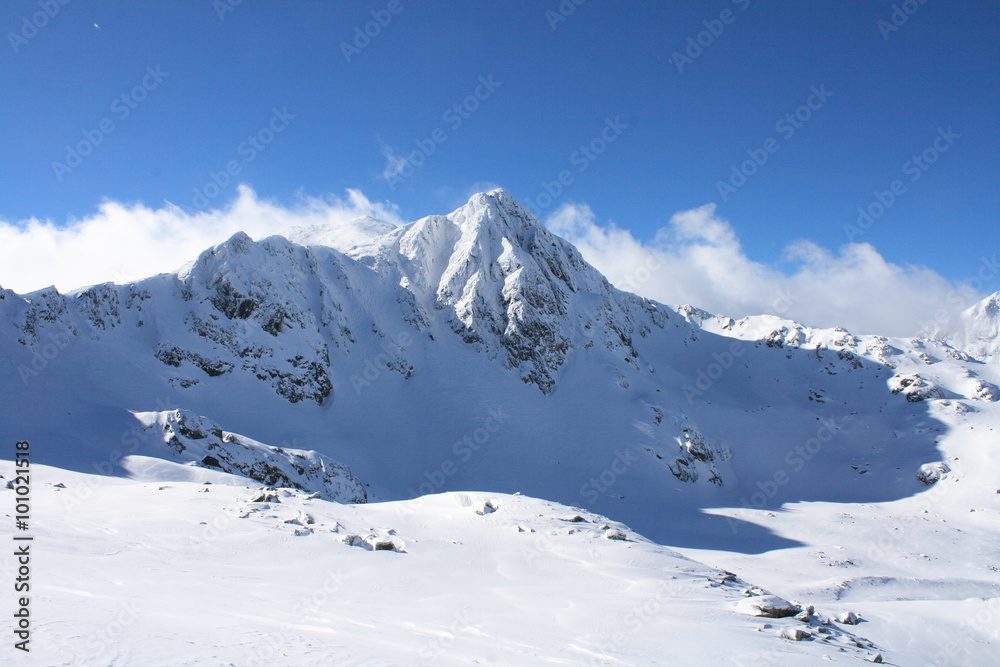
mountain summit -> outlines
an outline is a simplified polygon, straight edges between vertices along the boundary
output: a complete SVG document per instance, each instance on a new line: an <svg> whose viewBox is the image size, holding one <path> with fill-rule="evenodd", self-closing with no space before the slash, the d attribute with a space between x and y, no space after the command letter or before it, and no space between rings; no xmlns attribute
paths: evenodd
<svg viewBox="0 0 1000 667"><path fill-rule="evenodd" d="M959 320L958 332L950 339L953 344L978 359L986 361L992 361L998 358L1000 351L1000 292L996 292L961 313Z"/></svg>
<svg viewBox="0 0 1000 667"><path fill-rule="evenodd" d="M637 305L645 309L645 300L616 291L569 243L551 233L504 189L474 195L467 203L447 216L430 216L394 230L376 227L374 236L348 247L339 243L338 249L377 272L383 279L407 290L410 309L404 316L410 321L433 329L431 322L438 318L466 342L476 345L492 358L501 357L505 367L518 370L524 380L547 393L553 389L556 371L565 361L568 351L578 344L593 344L596 335L604 346L627 348L632 331L628 311ZM336 236L322 228L299 232L292 237L307 246L324 245Z"/></svg>

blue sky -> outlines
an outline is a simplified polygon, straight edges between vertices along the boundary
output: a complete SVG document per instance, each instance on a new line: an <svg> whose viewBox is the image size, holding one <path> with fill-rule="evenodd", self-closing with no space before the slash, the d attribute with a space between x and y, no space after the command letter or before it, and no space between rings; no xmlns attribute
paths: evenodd
<svg viewBox="0 0 1000 667"><path fill-rule="evenodd" d="M707 2L516 1L494 2L264 2L259 0L109 1L8 0L0 11L0 88L0 218L15 224L32 216L61 224L93 214L103 198L158 207L169 201L189 209L225 205L235 197L237 182L249 183L260 197L282 202L358 188L373 200L395 202L404 220L451 210L477 188L500 184L521 199L537 203L546 183L565 178L542 217L568 202L586 202L602 223L612 221L645 242L675 213L714 201L753 260L779 266L787 244L805 238L833 251L850 240L872 243L889 262L926 265L952 281L974 275L984 253L997 247L998 159L1000 4L990 0L889 2L718 0ZM896 199L866 230L850 238L844 229L898 180ZM421 165L392 178L391 164L416 152ZM374 16L386 22L368 42L354 40ZM94 143L75 167L66 147ZM763 165L745 164L746 183L728 179L754 154ZM927 151L935 163L917 167L911 160ZM240 173L221 177L231 160ZM720 193L719 181L741 186ZM227 185L215 191L211 174Z"/></svg>

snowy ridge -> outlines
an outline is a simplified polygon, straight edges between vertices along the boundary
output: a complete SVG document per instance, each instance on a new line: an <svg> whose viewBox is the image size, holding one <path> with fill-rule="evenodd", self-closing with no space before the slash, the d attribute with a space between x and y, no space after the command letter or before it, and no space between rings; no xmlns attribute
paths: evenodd
<svg viewBox="0 0 1000 667"><path fill-rule="evenodd" d="M1000 400L1000 388L977 374L975 364L963 364L960 369L946 365L947 380L936 372L942 360L949 359L960 362L968 362L971 355L989 359L990 353L963 343L915 338L900 339L874 335L855 335L842 328L820 329L805 326L787 319L769 315L746 317L739 320L722 316L714 316L689 306L682 306L677 311L687 319L707 331L776 348L812 350L820 362L825 351L836 353L836 361L859 369L865 363L892 369L903 367L915 372L898 372L886 383L893 394L900 394L913 403L932 398L944 399L946 393L938 386L942 383L950 385L958 395L969 399L995 401ZM973 311L989 313L988 303L996 301L992 296ZM982 340L990 340L984 333ZM828 371L833 365L827 364Z"/></svg>

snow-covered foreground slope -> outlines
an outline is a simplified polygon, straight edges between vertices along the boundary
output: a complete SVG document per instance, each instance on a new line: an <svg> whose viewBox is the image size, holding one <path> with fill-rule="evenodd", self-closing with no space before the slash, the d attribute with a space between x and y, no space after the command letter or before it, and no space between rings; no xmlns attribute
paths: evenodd
<svg viewBox="0 0 1000 667"><path fill-rule="evenodd" d="M856 602L887 661L897 664L988 664L999 647L993 624L977 624L959 653L939 652L979 614L996 612L1000 451L1000 367L988 357L994 313L988 299L970 315L976 342L898 339L811 328L769 315L735 320L686 307L672 308L615 289L567 243L549 232L503 190L477 195L457 211L399 227L366 219L341 228L310 229L256 241L240 233L179 270L127 285L100 285L63 295L49 289L24 296L0 289L0 443L30 440L33 463L103 490L81 500L75 512L123 522L149 542L188 521L188 508L204 504L223 514L236 506L219 483L287 486L297 491L280 508L306 502L356 517L372 529L402 528L438 516L399 508L433 507L456 492L496 494L510 511L531 496L613 517L653 540L820 609ZM311 552L255 552L244 530L262 515L228 523L217 545L237 540L229 555L274 564L308 562ZM622 665L666 661L671 642L630 641ZM291 574L262 568L225 581L242 596ZM71 544L73 514L39 512L37 526L54 525L51 544ZM439 552L427 578L448 579L466 552L459 544ZM520 572L543 600L560 600L568 583ZM200 569L211 552L177 546L170 566ZM531 644L515 625L495 625L492 637L508 649ZM395 605L433 609L434 592L402 588ZM358 594L356 622L378 629L381 606ZM700 619L689 633L737 632L742 626L721 611L715 626ZM281 526L310 540L325 533L282 514ZM485 595L501 614L501 600L468 584L463 609ZM255 622L270 623L270 608L289 602L269 592ZM607 575L626 597L645 585ZM388 501L352 508L304 498L318 491L326 502ZM676 607L663 608L662 624L687 623ZM149 548L134 552L130 568L160 554ZM111 552L118 538L86 529ZM604 605L618 605L608 588L593 585ZM567 659L578 663L595 645L593 640ZM117 511L109 505L111 489L125 498ZM234 645L216 643L220 665ZM400 522L375 521L387 511L401 514ZM195 497L191 483L217 481ZM686 653L680 664L709 664ZM173 529L139 519L181 522ZM581 568L600 580L601 564ZM499 552L524 542L497 542ZM746 664L787 664L766 658Z"/></svg>
<svg viewBox="0 0 1000 667"><path fill-rule="evenodd" d="M37 620L30 665L367 665L478 664L517 665L600 664L623 665L662 664L806 665L829 659L835 664L857 664L878 651L863 635L867 628L830 621L851 606L837 603L817 607L811 619L755 617L747 613L766 593L724 571L705 566L650 542L621 525L588 512L522 496L453 492L404 502L349 506L309 497L302 492L276 491L271 503L250 502L257 491L210 472L200 473L215 480L151 483L87 475L40 466L34 470L35 544L33 614ZM784 639L796 632L810 634L808 641ZM3 567L8 574L15 565L6 554ZM0 473L9 478L13 467L4 463Z"/></svg>

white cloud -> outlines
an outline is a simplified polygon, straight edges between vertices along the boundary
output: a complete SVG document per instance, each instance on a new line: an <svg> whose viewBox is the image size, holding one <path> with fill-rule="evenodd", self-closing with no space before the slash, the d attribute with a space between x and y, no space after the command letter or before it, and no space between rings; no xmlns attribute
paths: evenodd
<svg viewBox="0 0 1000 667"><path fill-rule="evenodd" d="M785 248L784 259L792 266L788 272L748 259L730 224L715 214L715 204L675 214L648 244L639 241L628 231L611 224L600 225L588 205L564 204L545 221L549 228L576 245L588 261L605 274L614 285L671 305L690 304L716 313L737 317L765 313L776 314L817 327L843 326L854 332L904 336L928 333L929 318L942 311L953 315L982 297L965 285L957 285L926 267L897 265L886 261L870 243L849 243L833 253L808 241L796 241ZM937 324L947 326L949 317L939 318Z"/></svg>
<svg viewBox="0 0 1000 667"><path fill-rule="evenodd" d="M407 159L397 153L387 144L380 140L380 149L383 156L386 160L386 165L383 169L382 176L387 183L392 183L394 179L398 178L408 165Z"/></svg>
<svg viewBox="0 0 1000 667"><path fill-rule="evenodd" d="M397 206L386 202L373 202L358 190L349 189L343 197L305 197L294 206L287 207L260 200L249 186L241 185L233 202L226 209L189 213L171 204L158 209L109 201L102 203L94 215L62 225L35 219L13 223L0 221L0 286L22 293L53 285L62 291L100 282L125 282L176 269L197 256L204 249L222 242L237 231L243 231L256 239L284 232L292 227L336 223L367 216L401 224Z"/></svg>

